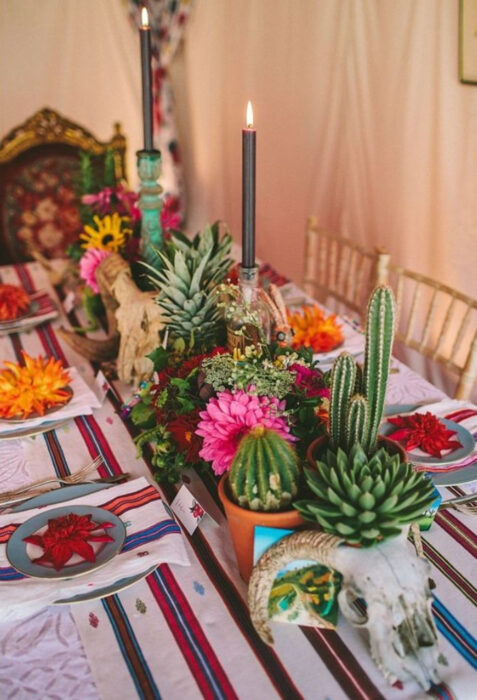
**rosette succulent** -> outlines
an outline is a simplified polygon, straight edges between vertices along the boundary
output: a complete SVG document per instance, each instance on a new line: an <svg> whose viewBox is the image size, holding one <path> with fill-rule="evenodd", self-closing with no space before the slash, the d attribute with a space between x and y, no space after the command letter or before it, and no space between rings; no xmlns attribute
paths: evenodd
<svg viewBox="0 0 477 700"><path fill-rule="evenodd" d="M328 449L324 455L324 461L317 460L317 470L306 470L306 480L316 499L298 501L293 504L306 519L317 521L324 531L341 537L349 543L369 547L380 541L398 534L405 525L420 519L435 499L435 490L431 481L422 473L413 471L411 464L400 461L399 455L389 455L382 447L369 459L359 444L355 444L347 454L340 448L335 452Z"/></svg>

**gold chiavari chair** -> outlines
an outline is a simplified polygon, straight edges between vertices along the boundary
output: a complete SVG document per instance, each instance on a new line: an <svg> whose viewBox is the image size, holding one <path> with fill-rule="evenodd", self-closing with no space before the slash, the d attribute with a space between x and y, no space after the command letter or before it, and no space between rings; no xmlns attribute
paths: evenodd
<svg viewBox="0 0 477 700"><path fill-rule="evenodd" d="M303 287L306 292L334 311L340 313L350 313L356 315L361 319L365 313L368 299L373 288L378 284L386 284L388 276L389 254L379 248L369 250L353 241L319 227L316 216L310 216L307 221Z"/></svg>
<svg viewBox="0 0 477 700"><path fill-rule="evenodd" d="M448 369L457 379L454 397L458 399L466 399L470 396L477 373L477 300L459 292L452 288L424 275L389 264L389 281L396 294L398 309L398 319L395 340Z"/></svg>

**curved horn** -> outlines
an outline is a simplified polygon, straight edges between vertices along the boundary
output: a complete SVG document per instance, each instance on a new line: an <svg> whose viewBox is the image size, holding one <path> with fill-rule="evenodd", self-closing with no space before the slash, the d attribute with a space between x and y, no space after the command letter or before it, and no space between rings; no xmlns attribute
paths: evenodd
<svg viewBox="0 0 477 700"><path fill-rule="evenodd" d="M268 623L268 601L273 582L278 572L291 561L301 559L310 559L330 568L335 568L333 552L343 540L332 535L311 530L306 530L289 535L270 547L262 556L253 569L248 588L248 601L251 619L256 631L265 643L273 645L273 638Z"/></svg>

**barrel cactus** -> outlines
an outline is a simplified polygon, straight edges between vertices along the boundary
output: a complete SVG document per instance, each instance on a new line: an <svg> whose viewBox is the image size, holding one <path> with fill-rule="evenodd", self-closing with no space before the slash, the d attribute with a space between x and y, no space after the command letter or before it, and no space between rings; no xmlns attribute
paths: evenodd
<svg viewBox="0 0 477 700"><path fill-rule="evenodd" d="M348 451L358 441L368 455L375 451L379 426L382 418L394 334L395 312L395 303L391 289L386 286L379 286L373 291L368 305L366 331L365 360L363 372L349 353L342 353L334 363L331 376L330 423L330 443L332 448Z"/></svg>
<svg viewBox="0 0 477 700"><path fill-rule="evenodd" d="M287 441L276 432L259 425L252 429L241 441L231 467L228 477L228 481L231 497L239 506L256 511L278 511L290 506L292 500L298 492L299 470L296 453Z"/></svg>
<svg viewBox="0 0 477 700"><path fill-rule="evenodd" d="M370 459L359 444L355 444L347 454L339 448L336 453L328 449L323 456L323 461L317 461L317 470L306 470L306 480L316 499L295 501L294 505L305 518L318 522L325 532L341 537L349 543L369 547L384 539L398 534L405 525L420 519L436 498L435 488L430 480L422 473L413 471L411 464L400 461L399 454L390 455L381 447Z"/></svg>

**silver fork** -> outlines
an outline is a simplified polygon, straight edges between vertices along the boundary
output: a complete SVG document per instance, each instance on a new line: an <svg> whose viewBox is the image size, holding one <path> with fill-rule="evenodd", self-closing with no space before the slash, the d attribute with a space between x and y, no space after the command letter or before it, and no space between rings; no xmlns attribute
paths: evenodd
<svg viewBox="0 0 477 700"><path fill-rule="evenodd" d="M26 486L21 488L6 492L0 493L0 505L6 501L10 501L18 496L19 496L32 490L36 490L45 485L56 483L73 485L84 481L86 476L96 469L101 464L103 460L101 456L99 456L75 473L65 477L53 477L33 482Z"/></svg>

